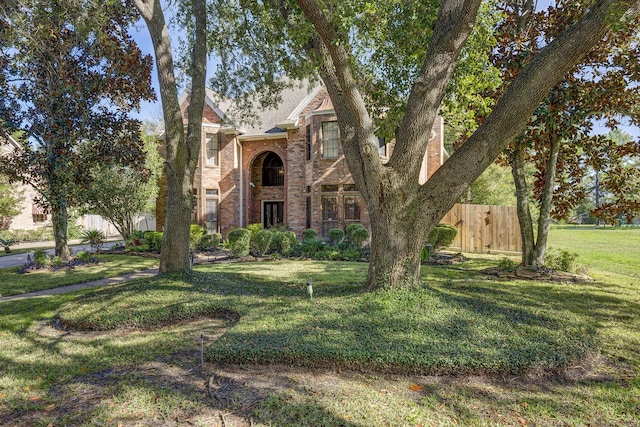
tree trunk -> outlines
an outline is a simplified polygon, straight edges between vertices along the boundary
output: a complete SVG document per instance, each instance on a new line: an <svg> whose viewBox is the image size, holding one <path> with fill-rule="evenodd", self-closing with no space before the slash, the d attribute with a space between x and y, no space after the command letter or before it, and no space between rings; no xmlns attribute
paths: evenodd
<svg viewBox="0 0 640 427"><path fill-rule="evenodd" d="M467 190L469 186L526 127L528 119L548 91L596 45L626 12L630 18L639 14L640 1L600 0L574 25L554 39L528 64L509 87L492 112L467 141L434 174L424 185L418 186L417 179L433 122L443 97L461 48L473 26L480 2L473 0L448 0L440 2L440 9L422 68L415 79L407 101L406 112L398 128L395 147L388 164L382 165L376 151L373 120L366 108L352 65L353 59L345 48L348 38L330 13L326 13L317 0L296 0L315 30L315 36L310 37L307 48L311 58L319 60L318 68L335 108L342 139L342 145L350 171L367 205L372 225L372 249L368 287L373 288L384 286L397 287L407 281L415 283L419 280L417 262L426 231L433 227ZM391 189L388 183L393 180L398 181Z"/></svg>
<svg viewBox="0 0 640 427"><path fill-rule="evenodd" d="M190 72L191 76L191 96L187 114L189 119L186 139L184 132L183 121L178 99L173 60L169 34L159 0L134 0L136 6L144 18L153 41L158 73L165 125L165 136L166 158L164 170L167 178L167 201L159 270L159 274L174 272L188 272L191 268L189 245L189 235L191 219L193 177L199 156L201 140L201 127L205 93L207 44L206 43L206 6L204 0L193 0L192 11L195 22L195 38L193 43Z"/></svg>
<svg viewBox="0 0 640 427"><path fill-rule="evenodd" d="M383 205L378 205L369 210L372 232L370 260L367 281L367 288L374 289L410 288L420 283L421 252L426 242L426 228L420 224L416 225L416 210L409 204L402 203L401 197L395 197L395 200L389 200ZM392 192L385 191L385 194L393 199Z"/></svg>
<svg viewBox="0 0 640 427"><path fill-rule="evenodd" d="M63 205L58 206L52 206L52 217L53 231L55 242L55 255L65 262L69 261L71 257L67 240L68 217L67 208Z"/></svg>
<svg viewBox="0 0 640 427"><path fill-rule="evenodd" d="M516 189L516 194L517 202L516 204L522 243L522 265L526 267L532 266L535 243L532 217L529 206L529 192L526 180L524 155L525 149L523 142L517 142L514 149L513 158L512 172Z"/></svg>
<svg viewBox="0 0 640 427"><path fill-rule="evenodd" d="M538 221L538 226L536 242L533 254L532 266L537 267L544 265L544 257L546 249L551 219L550 214L553 207L553 198L556 176L556 167L561 145L561 137L554 135L551 138L551 144L544 177L544 187L540 205L540 209Z"/></svg>

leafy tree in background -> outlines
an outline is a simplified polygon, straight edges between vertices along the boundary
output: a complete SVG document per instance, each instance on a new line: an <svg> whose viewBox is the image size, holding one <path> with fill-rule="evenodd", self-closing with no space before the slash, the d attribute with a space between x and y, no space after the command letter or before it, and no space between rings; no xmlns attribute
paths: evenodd
<svg viewBox="0 0 640 427"><path fill-rule="evenodd" d="M145 160L143 173L136 168L114 165L99 165L91 171L92 180L89 185L81 189L78 198L83 205L85 213L92 213L100 215L112 223L125 240L129 239L134 229L136 219L139 214L155 212L155 202L158 192L158 180L162 165L155 136L151 134L147 134L142 137L144 142Z"/></svg>
<svg viewBox="0 0 640 427"><path fill-rule="evenodd" d="M471 185L464 199L464 203L487 205L516 206L516 198L513 179L510 168L494 163L487 168Z"/></svg>
<svg viewBox="0 0 640 427"><path fill-rule="evenodd" d="M128 113L139 106L140 99L153 99L150 83L151 59L143 56L127 33L129 25L137 20L135 10L127 0L106 2L87 0L14 0L3 2L0 8L0 39L4 40L0 53L0 118L10 133L20 129L25 137L18 139L22 149L2 158L2 170L14 179L32 185L41 195L39 202L51 210L57 256L64 260L70 258L67 243L68 211L73 204L77 186L87 186L91 180L91 172L97 164L116 163L135 166L142 163L144 153L139 135L139 123L129 118Z"/></svg>
<svg viewBox="0 0 640 427"><path fill-rule="evenodd" d="M17 191L9 181L7 176L0 174L0 231L6 230L10 227L13 217L19 214L21 210L20 207L24 201L23 196L23 191Z"/></svg>
<svg viewBox="0 0 640 427"><path fill-rule="evenodd" d="M252 56L258 61L277 64L292 77L304 77L317 72L326 86L335 108L341 135L342 149L354 180L367 206L372 226L371 254L367 282L369 288L412 286L419 281L420 253L430 231L467 190L469 186L526 127L528 119L552 87L614 29L624 31L626 22L640 13L640 0L598 0L582 11L575 25L566 27L552 37L548 45L526 65L493 107L493 111L466 141L423 186L418 183L420 168L435 118L444 99L458 63L465 58L463 48L474 27L481 0L444 0L440 2L375 2L300 0L292 1L268 0L263 2L238 2L244 24L233 27L238 31L257 31L244 38L244 55L228 55L243 65ZM378 133L391 131L395 137L394 151L388 163L382 165L377 146ZM271 54L264 47L267 41L282 46Z"/></svg>
<svg viewBox="0 0 640 427"><path fill-rule="evenodd" d="M622 222L631 223L640 213L640 155L638 146L640 142L634 141L630 134L617 130L613 130L607 135L604 143L595 148L597 151L589 165L589 169L593 171L593 184L592 188L587 187L587 191L592 190L594 205L590 212L592 216L596 218L596 225L603 221L609 224L616 224Z"/></svg>
<svg viewBox="0 0 640 427"><path fill-rule="evenodd" d="M191 268L189 254L189 244L194 173L198 163L201 141L201 128L205 94L207 43L207 13L205 0L194 0L179 5L185 24L193 30L193 36L185 50L190 53L188 68L190 80L190 103L187 110L188 124L185 136L183 120L178 100L177 85L174 70L173 54L168 30L160 0L134 0L135 5L144 19L150 34L154 47L164 119L165 145L165 163L164 170L167 180L167 201L159 270L160 274L171 272L188 272Z"/></svg>
<svg viewBox="0 0 640 427"><path fill-rule="evenodd" d="M565 74L534 111L524 132L518 137L510 150L507 162L511 164L516 190L518 215L522 237L522 264L527 267L543 266L550 221L565 218L586 197L587 189L582 183L589 170L612 172L599 175L599 186L605 186L613 196L612 202L600 205L596 210L598 217L612 221L622 215L633 218L633 212L638 210L638 202L631 199L631 185L640 173L637 169L625 167L629 156L640 156L640 144L630 139L616 142L604 135L594 135L592 131L594 121L601 120L611 129L615 129L621 116L629 116L635 124L640 124L640 48L638 34L638 18L603 38L578 65ZM500 42L495 52L494 62L501 70L506 86L517 79L519 75L550 41L556 38L580 18L586 5L575 1L558 1L555 6L536 13L532 1L510 2L505 7L505 19L499 29L498 38ZM535 169L532 192L534 201L539 211L536 228L530 206L530 190L528 184L526 166L531 163ZM498 91L496 98L501 97L503 92Z"/></svg>

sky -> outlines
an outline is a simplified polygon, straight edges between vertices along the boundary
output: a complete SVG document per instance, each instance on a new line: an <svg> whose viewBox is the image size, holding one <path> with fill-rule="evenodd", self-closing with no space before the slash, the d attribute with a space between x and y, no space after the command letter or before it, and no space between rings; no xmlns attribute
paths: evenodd
<svg viewBox="0 0 640 427"><path fill-rule="evenodd" d="M140 111L133 115L140 120L147 120L158 121L162 120L162 111L159 92L157 74L155 67L155 59L154 60L154 69L152 73L152 83L158 100L154 102L143 102ZM148 54L155 58L152 43L146 26L141 19L131 30L131 34L143 53ZM618 128L632 135L635 139L640 140L640 130L638 127L629 125L628 122L623 122ZM537 10L543 9L547 7L551 4L555 4L555 0L537 0L536 5ZM608 129L600 124L595 123L594 128L594 133L608 133ZM173 49L179 44L175 33L171 33ZM172 11L165 9L165 13L168 22ZM209 70L213 69L214 60L210 59L208 65Z"/></svg>

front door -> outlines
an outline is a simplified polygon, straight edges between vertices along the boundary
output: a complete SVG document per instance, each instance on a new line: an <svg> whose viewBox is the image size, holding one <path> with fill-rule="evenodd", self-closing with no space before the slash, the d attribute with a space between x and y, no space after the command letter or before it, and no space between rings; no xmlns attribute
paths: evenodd
<svg viewBox="0 0 640 427"><path fill-rule="evenodd" d="M265 229L270 228L277 225L284 225L284 201L270 201L268 202L264 202L263 207L263 225Z"/></svg>

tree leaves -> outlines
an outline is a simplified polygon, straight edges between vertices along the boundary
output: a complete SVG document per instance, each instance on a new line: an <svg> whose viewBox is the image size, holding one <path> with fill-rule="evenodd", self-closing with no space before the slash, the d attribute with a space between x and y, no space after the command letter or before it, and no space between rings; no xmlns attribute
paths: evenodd
<svg viewBox="0 0 640 427"><path fill-rule="evenodd" d="M22 131L21 149L2 159L2 168L11 178L33 185L40 193L44 204L51 206L54 213L65 210L75 202L75 187L86 183L95 164L116 163L135 166L143 163L144 154L139 136L139 122L129 118L129 112L143 100L154 99L150 84L151 58L143 55L127 33L128 26L138 18L127 0L106 2L90 0L71 0L63 2L46 0L27 0L22 2L20 8L0 7L0 27L6 47L0 50L0 79L5 83L0 88L0 120L9 132Z"/></svg>

